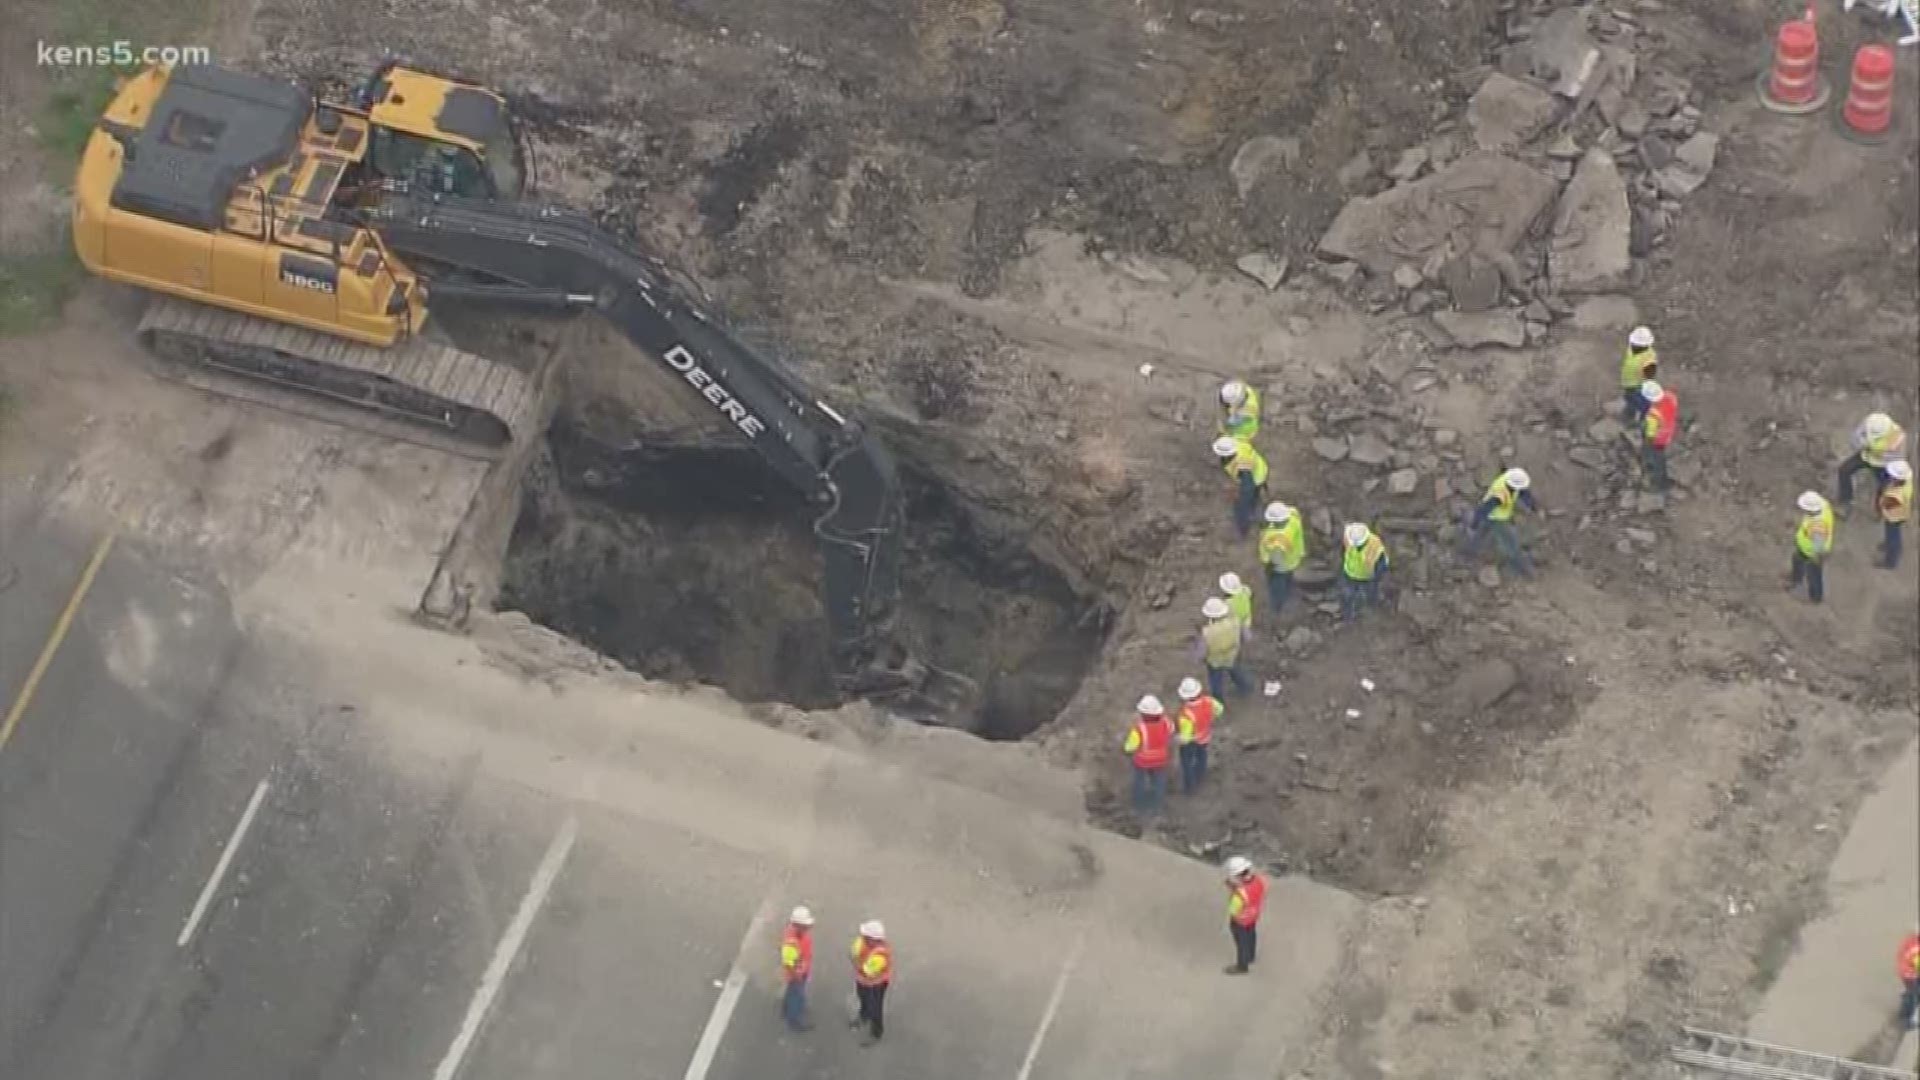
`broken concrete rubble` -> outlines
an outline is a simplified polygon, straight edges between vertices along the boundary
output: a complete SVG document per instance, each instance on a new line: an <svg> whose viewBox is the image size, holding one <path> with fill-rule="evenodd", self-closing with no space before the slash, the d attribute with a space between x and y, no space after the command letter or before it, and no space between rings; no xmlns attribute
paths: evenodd
<svg viewBox="0 0 1920 1080"><path fill-rule="evenodd" d="M1256 280L1271 292L1284 282L1289 269L1289 261L1284 257L1279 257L1263 252L1254 252L1240 257L1235 264L1237 269Z"/></svg>
<svg viewBox="0 0 1920 1080"><path fill-rule="evenodd" d="M1409 181L1415 178L1428 163L1429 151L1424 147L1415 147L1402 151L1393 165L1388 168L1386 175L1396 181Z"/></svg>
<svg viewBox="0 0 1920 1080"><path fill-rule="evenodd" d="M1498 305L1503 295L1502 284L1504 276L1491 260L1477 254L1467 254L1454 259L1445 264L1442 275L1454 307L1461 311L1472 312L1489 310Z"/></svg>
<svg viewBox="0 0 1920 1080"><path fill-rule="evenodd" d="M1532 76L1551 83L1552 92L1568 98L1578 98L1589 86L1600 65L1601 52L1588 30L1587 8L1567 7L1554 12L1536 27L1529 44L1528 57Z"/></svg>
<svg viewBox="0 0 1920 1080"><path fill-rule="evenodd" d="M1351 439L1348 450L1349 459L1360 464L1375 466L1384 464L1391 459L1393 452L1392 447L1383 440L1369 433L1363 433Z"/></svg>
<svg viewBox="0 0 1920 1080"><path fill-rule="evenodd" d="M1435 322L1458 346L1469 348L1496 345L1518 348L1527 343L1525 324L1516 313L1506 310L1482 312L1436 312L1433 316Z"/></svg>
<svg viewBox="0 0 1920 1080"><path fill-rule="evenodd" d="M1552 121L1558 110L1558 104L1549 92L1498 72L1489 76L1469 101L1466 115L1476 143L1482 150L1495 151L1512 150L1526 144Z"/></svg>
<svg viewBox="0 0 1920 1080"><path fill-rule="evenodd" d="M1346 440L1321 436L1312 439L1311 445L1316 454L1324 460L1330 462L1344 461L1348 454L1348 448Z"/></svg>
<svg viewBox="0 0 1920 1080"><path fill-rule="evenodd" d="M1629 246L1632 221L1626 186L1611 155L1594 148L1583 156L1574 177L1562 195L1556 213L1549 253L1549 272L1555 289L1562 294L1602 292L1623 286L1633 266Z"/></svg>
<svg viewBox="0 0 1920 1080"><path fill-rule="evenodd" d="M1472 251L1507 252L1515 245L1554 196L1558 186L1551 178L1503 156L1478 152L1428 177L1370 196L1349 200L1321 239L1318 250L1329 256L1358 262L1372 272L1385 275L1404 262L1422 265L1431 257L1449 258Z"/></svg>
<svg viewBox="0 0 1920 1080"><path fill-rule="evenodd" d="M1417 471L1407 467L1390 473L1387 479L1387 487L1390 494L1397 495L1407 495L1413 493L1419 485L1419 475Z"/></svg>

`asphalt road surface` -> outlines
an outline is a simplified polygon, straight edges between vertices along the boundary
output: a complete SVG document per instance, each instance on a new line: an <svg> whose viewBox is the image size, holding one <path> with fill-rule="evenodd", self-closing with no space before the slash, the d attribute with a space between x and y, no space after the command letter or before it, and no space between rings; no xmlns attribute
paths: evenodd
<svg viewBox="0 0 1920 1080"><path fill-rule="evenodd" d="M632 680L528 673L490 658L482 644L413 627L393 602L329 594L291 610L228 598L188 567L161 564L131 542L43 524L14 534L0 558L20 571L0 595L0 700L10 709L0 765L0 1075L21 1080L218 1080L392 1078L409 1080L886 1078L1273 1077L1300 1036L1358 909L1348 896L1292 878L1276 882L1254 975L1228 979L1223 887L1210 867L1052 817L992 793L941 782L761 727L714 698L640 690ZM887 921L898 965L884 1042L865 1048L846 1024L852 928L874 917ZM789 1034L777 1017L776 940L787 908L801 902L819 914L812 1032Z"/></svg>

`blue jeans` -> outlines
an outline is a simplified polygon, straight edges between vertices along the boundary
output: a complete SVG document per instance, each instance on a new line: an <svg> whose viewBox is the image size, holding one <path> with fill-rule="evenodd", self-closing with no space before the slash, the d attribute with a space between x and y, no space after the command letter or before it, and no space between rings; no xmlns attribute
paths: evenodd
<svg viewBox="0 0 1920 1080"><path fill-rule="evenodd" d="M1470 524L1463 553L1469 559L1476 554L1487 535L1492 535L1505 563L1523 575L1529 575L1532 569L1530 560L1518 540L1517 533L1511 522L1488 519L1477 527Z"/></svg>
<svg viewBox="0 0 1920 1080"><path fill-rule="evenodd" d="M1798 586L1804 578L1808 582L1810 600L1816 603L1822 602L1824 597L1824 575L1822 562L1808 558L1796 549L1793 554L1790 584L1790 588Z"/></svg>
<svg viewBox="0 0 1920 1080"><path fill-rule="evenodd" d="M1623 387L1622 392L1625 408L1624 417L1636 420L1643 419L1650 406L1637 387Z"/></svg>
<svg viewBox="0 0 1920 1080"><path fill-rule="evenodd" d="M1271 609L1277 613L1283 608L1291 592L1293 577L1292 572L1269 568L1267 576L1267 583Z"/></svg>
<svg viewBox="0 0 1920 1080"><path fill-rule="evenodd" d="M1254 482L1251 473L1244 471L1238 474L1238 490L1233 509L1233 520L1238 535L1243 539L1250 534L1263 493L1262 488Z"/></svg>
<svg viewBox="0 0 1920 1080"><path fill-rule="evenodd" d="M1882 567L1889 569L1897 568L1902 553L1903 533L1903 522L1884 522L1884 539L1882 547L1883 556Z"/></svg>
<svg viewBox="0 0 1920 1080"><path fill-rule="evenodd" d="M1224 700L1227 696L1225 691L1227 683L1230 679L1236 694L1245 694L1250 688L1250 682L1236 661L1227 667L1217 667L1207 664L1207 682L1210 694L1217 699Z"/></svg>
<svg viewBox="0 0 1920 1080"><path fill-rule="evenodd" d="M1910 1029L1920 1022L1920 980L1906 980L1904 984L1903 992L1900 999L1898 1016L1900 1023Z"/></svg>
<svg viewBox="0 0 1920 1080"><path fill-rule="evenodd" d="M1643 443L1641 450L1642 463L1647 477L1655 491L1665 492L1670 486L1668 475L1665 448L1657 447Z"/></svg>
<svg viewBox="0 0 1920 1080"><path fill-rule="evenodd" d="M1182 777L1182 793L1192 794L1205 779L1208 763L1208 745L1199 743L1187 743L1179 746L1179 761Z"/></svg>
<svg viewBox="0 0 1920 1080"><path fill-rule="evenodd" d="M1836 502L1843 506L1850 505L1853 499L1855 474L1863 470L1868 470L1874 472L1876 483L1876 494L1886 486L1890 479L1885 470L1868 463L1858 452L1844 461L1838 472L1837 493Z"/></svg>
<svg viewBox="0 0 1920 1080"><path fill-rule="evenodd" d="M1163 803L1167 785L1167 768L1147 769L1135 765L1133 772L1132 797L1134 809L1141 813L1158 812Z"/></svg>
<svg viewBox="0 0 1920 1080"><path fill-rule="evenodd" d="M1377 605L1380 601L1380 577L1376 574L1375 578L1365 581L1358 581L1342 575L1341 584L1342 620L1352 620L1366 607Z"/></svg>
<svg viewBox="0 0 1920 1080"><path fill-rule="evenodd" d="M802 1030L807 1026L806 989L806 979L802 978L786 982L781 1007L781 1014L788 1026L795 1030Z"/></svg>

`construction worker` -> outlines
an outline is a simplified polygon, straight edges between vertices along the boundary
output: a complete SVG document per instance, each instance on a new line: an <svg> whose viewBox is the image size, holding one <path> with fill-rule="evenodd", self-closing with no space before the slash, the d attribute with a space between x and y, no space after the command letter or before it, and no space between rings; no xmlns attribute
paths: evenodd
<svg viewBox="0 0 1920 1080"><path fill-rule="evenodd" d="M1202 605L1202 614L1207 621L1199 633L1194 650L1195 659L1204 659L1209 691L1215 698L1224 698L1226 682L1230 679L1237 694L1245 694L1250 683L1239 665L1239 653L1245 635L1226 600L1213 596Z"/></svg>
<svg viewBox="0 0 1920 1080"><path fill-rule="evenodd" d="M1242 380L1231 380L1222 385L1219 392L1221 411L1218 433L1251 443L1258 433L1261 416L1261 400L1258 392Z"/></svg>
<svg viewBox="0 0 1920 1080"><path fill-rule="evenodd" d="M1250 532L1256 508L1263 499L1268 473L1268 463L1249 442L1229 435L1222 435L1212 443L1213 452L1221 462L1226 474L1236 482L1236 496L1233 508L1233 520L1238 533L1243 539Z"/></svg>
<svg viewBox="0 0 1920 1080"><path fill-rule="evenodd" d="M1300 515L1284 503L1278 501L1267 504L1263 515L1265 523L1258 541L1258 558L1265 569L1271 608L1277 613L1284 605L1290 594L1294 572L1304 559L1306 552Z"/></svg>
<svg viewBox="0 0 1920 1080"><path fill-rule="evenodd" d="M1897 568L1901 556L1904 525L1910 516L1914 494L1913 471L1910 463L1900 458L1888 461L1885 471L1890 480L1881 490L1878 501L1879 512L1884 525L1881 567L1887 569Z"/></svg>
<svg viewBox="0 0 1920 1080"><path fill-rule="evenodd" d="M1245 586L1234 572L1225 572L1218 580L1222 597L1227 601L1230 614L1240 622L1243 639L1250 634L1252 626L1253 594L1250 587Z"/></svg>
<svg viewBox="0 0 1920 1080"><path fill-rule="evenodd" d="M1192 794L1205 779L1213 724L1224 713L1224 705L1218 698L1205 693L1198 679L1187 677L1180 683L1177 692L1183 704L1177 716L1176 732L1183 793Z"/></svg>
<svg viewBox="0 0 1920 1080"><path fill-rule="evenodd" d="M1831 550L1834 534L1834 513L1832 507L1823 496L1813 491L1804 491L1795 503L1803 515L1796 530L1791 572L1787 587L1789 591L1797 588L1803 578L1807 580L1810 599L1815 603L1822 602L1824 595L1824 562Z"/></svg>
<svg viewBox="0 0 1920 1080"><path fill-rule="evenodd" d="M1380 583L1389 569L1389 559L1383 541L1363 523L1349 523L1343 529L1345 546L1342 563L1342 618L1349 621L1356 617L1363 608L1380 602Z"/></svg>
<svg viewBox="0 0 1920 1080"><path fill-rule="evenodd" d="M1620 382L1626 415L1637 420L1644 416L1649 402L1639 392L1644 383L1656 377L1657 359L1652 331L1647 326L1637 326L1630 333L1620 372Z"/></svg>
<svg viewBox="0 0 1920 1080"><path fill-rule="evenodd" d="M1666 491L1670 486L1665 455L1677 431L1678 421L1678 407L1677 396L1650 378L1640 386L1640 395L1647 404L1642 421L1643 426L1642 459L1646 475L1656 491Z"/></svg>
<svg viewBox="0 0 1920 1080"><path fill-rule="evenodd" d="M1133 770L1132 801L1136 814L1157 813L1162 806L1167 786L1167 772L1173 753L1174 727L1165 714L1163 705L1155 695L1142 696L1136 707L1137 715L1123 743L1123 750L1130 758Z"/></svg>
<svg viewBox="0 0 1920 1080"><path fill-rule="evenodd" d="M1235 962L1224 969L1230 975L1246 974L1256 959L1257 928L1263 907L1267 884L1264 878L1254 870L1250 860L1242 856L1232 856L1225 863L1226 882L1229 893L1229 929L1235 948Z"/></svg>
<svg viewBox="0 0 1920 1080"><path fill-rule="evenodd" d="M1853 497L1853 477L1859 470L1868 469L1874 470L1879 488L1884 488L1889 482L1887 467L1891 461L1905 459L1905 432L1885 413L1876 412L1867 416L1856 429L1852 437L1853 454L1840 465L1836 501L1844 511L1850 509Z"/></svg>
<svg viewBox="0 0 1920 1080"><path fill-rule="evenodd" d="M784 990L781 1013L789 1028L795 1031L811 1031L812 1025L807 1016L806 991L811 972L813 915L806 906L796 906L783 933L780 948L780 958Z"/></svg>
<svg viewBox="0 0 1920 1080"><path fill-rule="evenodd" d="M1530 560L1521 546L1512 522L1518 504L1538 514L1539 508L1530 491L1530 476L1525 470L1517 467L1505 470L1492 482L1469 522L1464 554L1470 558L1476 554L1481 543L1489 533L1493 536L1507 564L1523 575L1531 574Z"/></svg>
<svg viewBox="0 0 1920 1080"><path fill-rule="evenodd" d="M860 925L851 953L859 1013L850 1026L868 1025L868 1031L862 1045L871 1045L881 1040L884 1033L884 999L893 974L891 951L883 924L877 920L868 920Z"/></svg>
<svg viewBox="0 0 1920 1080"><path fill-rule="evenodd" d="M1898 1023L1907 1030L1920 1029L1920 925L1916 925L1914 932L1903 939L1897 951L1896 960L1897 973L1903 985L1897 1016Z"/></svg>

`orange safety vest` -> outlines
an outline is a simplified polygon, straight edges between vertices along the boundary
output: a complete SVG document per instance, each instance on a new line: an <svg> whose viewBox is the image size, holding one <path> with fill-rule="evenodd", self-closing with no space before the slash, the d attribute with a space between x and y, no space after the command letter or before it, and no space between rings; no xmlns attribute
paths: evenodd
<svg viewBox="0 0 1920 1080"><path fill-rule="evenodd" d="M1169 763L1173 729L1170 721L1163 716L1155 719L1138 717L1132 733L1132 761L1136 767L1144 769L1157 769L1166 767Z"/></svg>
<svg viewBox="0 0 1920 1080"><path fill-rule="evenodd" d="M1232 921L1240 926L1251 927L1257 924L1262 912L1267 885L1265 879L1255 872L1244 881L1230 884L1229 916Z"/></svg>
<svg viewBox="0 0 1920 1080"><path fill-rule="evenodd" d="M1212 726L1222 704L1210 695L1204 695L1198 699L1183 706L1179 715L1179 742L1205 746L1210 743Z"/></svg>
<svg viewBox="0 0 1920 1080"><path fill-rule="evenodd" d="M871 941L863 936L855 939L852 952L856 984L869 987L886 985L890 982L892 970L890 945L883 941Z"/></svg>
<svg viewBox="0 0 1920 1080"><path fill-rule="evenodd" d="M1897 965L1900 978L1904 981L1913 981L1920 980L1920 934L1910 934L1902 943L1897 955Z"/></svg>
<svg viewBox="0 0 1920 1080"><path fill-rule="evenodd" d="M783 974L788 982L804 981L810 975L812 959L812 941L811 934L796 926L789 924L784 933L781 944L781 957Z"/></svg>
<svg viewBox="0 0 1920 1080"><path fill-rule="evenodd" d="M1671 391L1667 391L1660 400L1649 407L1645 421L1645 432L1648 443L1655 448L1664 449L1672 442L1677 426L1677 398Z"/></svg>

